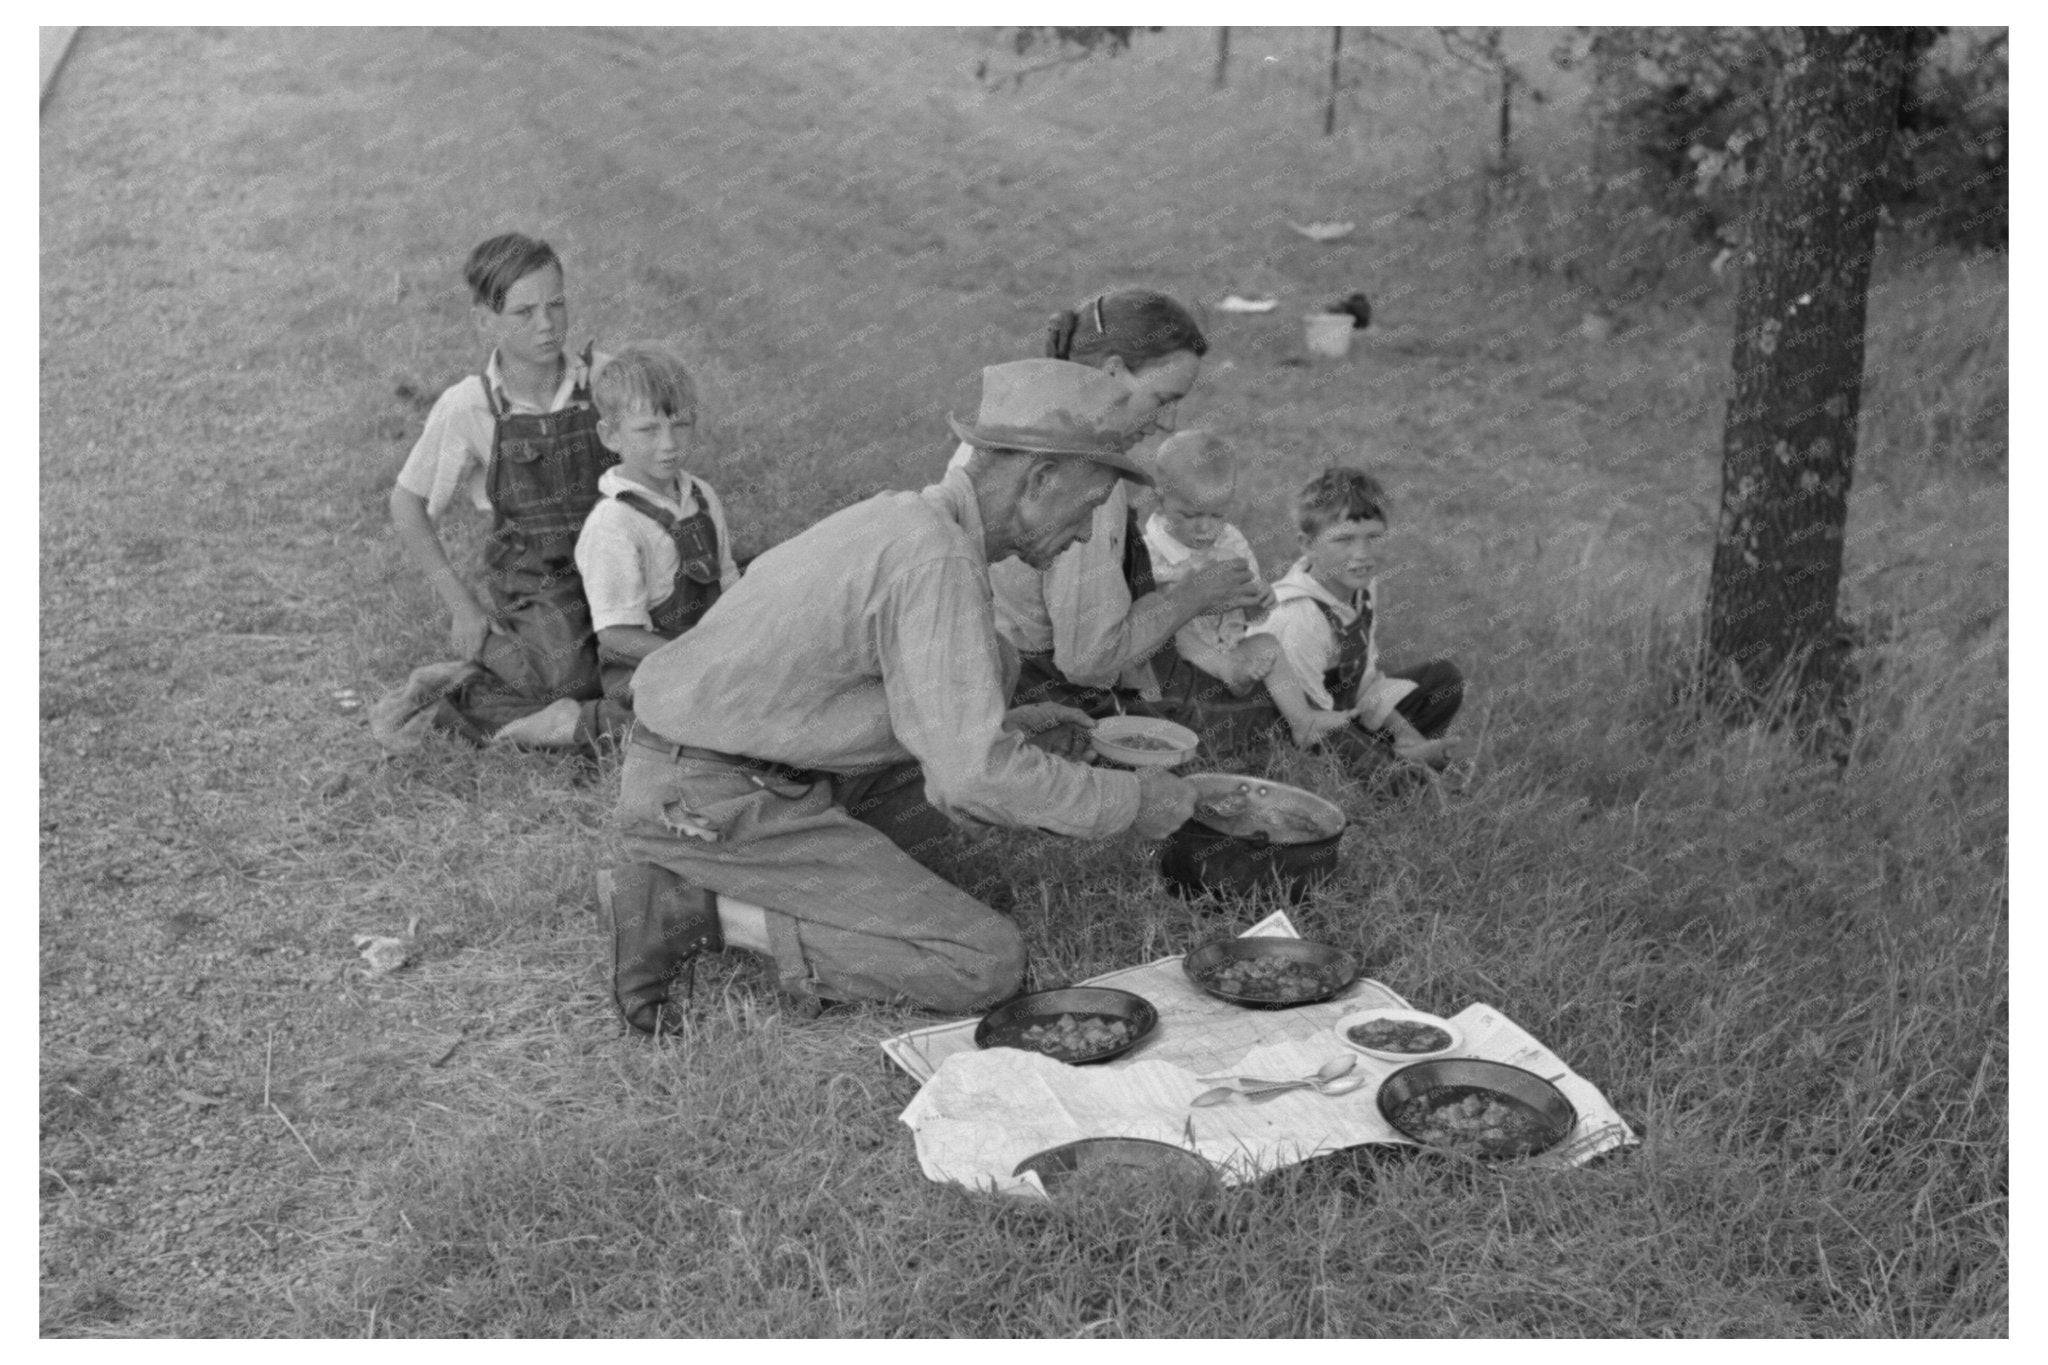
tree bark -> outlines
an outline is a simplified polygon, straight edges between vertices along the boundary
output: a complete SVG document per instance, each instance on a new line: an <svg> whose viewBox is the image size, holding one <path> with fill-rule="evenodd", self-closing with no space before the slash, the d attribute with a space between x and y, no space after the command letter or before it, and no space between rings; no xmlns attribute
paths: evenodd
<svg viewBox="0 0 2048 1365"><path fill-rule="evenodd" d="M1791 685L1802 701L1840 702L1846 644L1835 616L1860 401L1866 301L1886 157L1905 69L1904 28L1808 29L1779 74L1754 207L1746 219L1747 251L1737 309L1732 361L1734 385L1724 432L1722 491L1707 607L1706 658L1716 693L1731 701L1754 702L1777 686Z"/></svg>

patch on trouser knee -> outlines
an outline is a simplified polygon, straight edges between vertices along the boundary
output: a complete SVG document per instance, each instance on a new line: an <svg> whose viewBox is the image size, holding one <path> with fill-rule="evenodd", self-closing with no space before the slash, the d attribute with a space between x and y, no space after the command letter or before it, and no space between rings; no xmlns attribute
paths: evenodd
<svg viewBox="0 0 2048 1365"><path fill-rule="evenodd" d="M722 826L708 814L690 805L684 798L678 797L663 804L660 810L660 821L663 827L671 833L710 843L718 842L722 833Z"/></svg>

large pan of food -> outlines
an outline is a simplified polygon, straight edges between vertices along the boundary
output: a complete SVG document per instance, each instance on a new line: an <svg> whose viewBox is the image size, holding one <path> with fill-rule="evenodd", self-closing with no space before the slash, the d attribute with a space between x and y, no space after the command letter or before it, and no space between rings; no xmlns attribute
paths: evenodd
<svg viewBox="0 0 2048 1365"><path fill-rule="evenodd" d="M1193 817L1166 840L1161 852L1161 875L1185 895L1216 893L1244 895L1260 890L1279 890L1292 902L1299 903L1315 886L1334 872L1348 817L1333 803L1299 787L1226 773L1198 773L1186 779L1198 790Z"/></svg>

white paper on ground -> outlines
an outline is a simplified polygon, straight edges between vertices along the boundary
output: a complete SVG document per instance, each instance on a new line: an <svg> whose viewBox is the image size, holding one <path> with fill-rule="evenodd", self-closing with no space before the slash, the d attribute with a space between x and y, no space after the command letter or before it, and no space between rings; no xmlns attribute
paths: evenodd
<svg viewBox="0 0 2048 1365"><path fill-rule="evenodd" d="M1089 1136L1146 1137L1194 1149L1219 1166L1225 1183L1236 1184L1321 1154L1365 1143L1409 1143L1380 1117L1375 1100L1379 1082L1402 1065L1359 1055L1336 1039L1334 1024L1343 1015L1370 1005L1406 1006L1407 1002L1379 982L1361 981L1333 1002L1279 1011L1244 1010L1209 996L1185 980L1177 957L1099 976L1085 983L1134 990L1159 1008L1161 1025L1134 1054L1100 1065L1076 1068L1019 1048L976 1049L973 1019L936 1025L884 1041L885 1054L925 1084L900 1117L914 1131L920 1166L934 1180L1042 1198L1036 1178L1012 1176L1017 1163L1037 1152ZM1454 1017L1467 1037L1463 1054L1514 1064L1554 1078L1581 1118L1567 1144L1538 1160L1573 1165L1637 1138L1595 1087L1570 1071L1553 1053L1492 1007L1476 1003ZM1278 1078L1306 1076L1336 1056L1354 1056L1368 1083L1342 1096L1295 1090L1255 1104L1241 1099L1197 1110L1189 1102L1211 1084L1202 1077L1238 1075ZM1275 912L1246 934L1299 937L1284 912Z"/></svg>

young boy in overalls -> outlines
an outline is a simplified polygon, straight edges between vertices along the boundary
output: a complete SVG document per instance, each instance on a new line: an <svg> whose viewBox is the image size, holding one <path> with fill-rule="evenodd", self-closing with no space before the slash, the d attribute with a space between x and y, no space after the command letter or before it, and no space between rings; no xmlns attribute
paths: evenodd
<svg viewBox="0 0 2048 1365"><path fill-rule="evenodd" d="M597 501L599 479L618 459L600 442L588 378L598 359L588 348L577 362L566 353L567 311L562 266L548 244L516 233L491 238L473 249L466 267L474 325L491 350L483 372L453 385L438 398L390 496L390 513L399 541L451 614L450 643L461 664L417 670L400 696L380 704L380 740L417 717L478 742L492 740L546 747L591 746L599 735L602 690L594 636L572 550L584 519ZM459 495L493 518L485 555L488 604L480 601L449 561L434 523Z"/></svg>
<svg viewBox="0 0 2048 1365"><path fill-rule="evenodd" d="M1375 591L1379 544L1387 529L1386 494L1376 479L1356 468L1334 467L1312 479L1295 501L1303 555L1273 587L1278 604L1252 631L1275 636L1315 709L1347 717L1350 723L1335 727L1322 742L1348 758L1363 774L1377 777L1389 771L1389 760L1441 769L1452 757L1444 733L1462 703L1463 679L1455 664L1441 659L1392 673L1380 670L1376 637L1380 604Z"/></svg>
<svg viewBox="0 0 2048 1365"><path fill-rule="evenodd" d="M600 369L593 383L600 440L621 459L599 479L601 498L585 522L574 551L597 636L607 716L612 730L631 706L631 677L641 659L692 627L739 576L722 507L711 487L686 469L698 409L693 385L680 360L658 345L644 344L625 347Z"/></svg>

